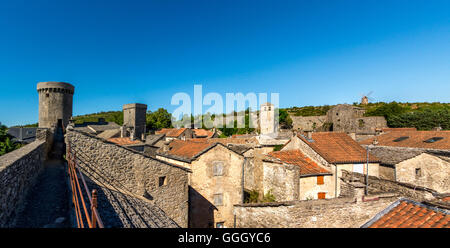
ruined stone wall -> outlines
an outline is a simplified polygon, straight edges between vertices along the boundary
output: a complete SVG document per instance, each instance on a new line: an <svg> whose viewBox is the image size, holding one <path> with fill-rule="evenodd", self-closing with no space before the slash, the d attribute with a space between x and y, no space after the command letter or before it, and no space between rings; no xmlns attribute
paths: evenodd
<svg viewBox="0 0 450 248"><path fill-rule="evenodd" d="M270 191L273 196L275 197L275 201L280 201L278 202L287 201L298 200L299 186L299 170L298 166L293 165L281 164L269 162L263 162L263 194L266 194Z"/></svg>
<svg viewBox="0 0 450 248"><path fill-rule="evenodd" d="M395 166L396 174L396 180L400 182L408 183L428 188L435 190L440 193L450 193L450 163L439 158L425 153L424 153L416 157L403 161L399 163Z"/></svg>
<svg viewBox="0 0 450 248"><path fill-rule="evenodd" d="M298 116L290 115L291 120L292 118L293 124L293 130L311 131L316 130L323 126L326 121L327 121L327 117L325 115L323 116Z"/></svg>
<svg viewBox="0 0 450 248"><path fill-rule="evenodd" d="M381 198L377 201L357 202L351 198L338 198L323 200L300 201L294 202L270 204L248 204L236 205L234 210L236 217L236 226L240 228L336 228L358 228L368 221L378 213L397 200L397 196L388 198Z"/></svg>
<svg viewBox="0 0 450 248"><path fill-rule="evenodd" d="M29 188L33 185L36 178L43 168L43 164L46 157L46 140L37 140L21 148L0 156L0 227L9 227L14 226L16 215L25 198Z"/></svg>
<svg viewBox="0 0 450 248"><path fill-rule="evenodd" d="M134 194L147 198L154 204L160 208L181 227L187 227L188 221L188 169L146 156L140 153L106 141L82 132L73 130L68 130L66 134L66 143L70 143L71 148L76 152L76 160L79 167L84 173L93 179L128 191ZM159 184L161 179L162 185Z"/></svg>

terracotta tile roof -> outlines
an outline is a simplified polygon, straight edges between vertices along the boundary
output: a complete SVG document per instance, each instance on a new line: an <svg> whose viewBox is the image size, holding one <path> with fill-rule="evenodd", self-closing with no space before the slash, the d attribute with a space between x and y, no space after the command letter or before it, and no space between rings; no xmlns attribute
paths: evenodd
<svg viewBox="0 0 450 248"><path fill-rule="evenodd" d="M155 132L155 134L165 134L167 138L168 137L177 137L181 135L187 128L178 128L180 129L174 128L164 128L160 130Z"/></svg>
<svg viewBox="0 0 450 248"><path fill-rule="evenodd" d="M450 211L429 206L407 199L401 199L396 202L380 213L362 227L377 228L450 228Z"/></svg>
<svg viewBox="0 0 450 248"><path fill-rule="evenodd" d="M371 144L375 138L377 139L378 143L377 145L382 146L406 147L417 148L422 148L450 150L450 131L392 131L380 135L376 137L365 140L361 141L360 144L364 145ZM434 137L441 137L444 139L437 140L431 143L424 142ZM409 137L407 138L400 138L402 137Z"/></svg>
<svg viewBox="0 0 450 248"><path fill-rule="evenodd" d="M226 146L230 144L239 145L257 145L259 144L258 140L254 137L250 137L252 138L210 138L206 139L202 138L197 138L189 139L190 141L199 142L218 143L220 143Z"/></svg>
<svg viewBox="0 0 450 248"><path fill-rule="evenodd" d="M415 128L383 128L381 129L383 132L396 131L417 131L417 129Z"/></svg>
<svg viewBox="0 0 450 248"><path fill-rule="evenodd" d="M286 151L282 151L270 152L268 156L275 158L282 162L287 164L296 165L300 167L300 175L307 175L328 174L331 172L326 169L322 168L313 161L307 157L299 150L290 150Z"/></svg>
<svg viewBox="0 0 450 248"><path fill-rule="evenodd" d="M203 142L197 142L190 140L186 141L180 140L172 140L169 145L169 149L167 152L167 154L189 159L193 159L194 158L202 152L207 149L210 148L215 145L215 143Z"/></svg>
<svg viewBox="0 0 450 248"><path fill-rule="evenodd" d="M313 132L312 135L312 141L307 140L305 136L299 134L298 137L306 143L329 163L362 163L367 162L367 158L366 149L360 145L349 136L345 133L339 132ZM369 162L379 162L380 160L372 154L369 153Z"/></svg>
<svg viewBox="0 0 450 248"><path fill-rule="evenodd" d="M193 129L193 133L194 132L196 137L202 137L211 138L214 134L214 132L208 130L202 129Z"/></svg>
<svg viewBox="0 0 450 248"><path fill-rule="evenodd" d="M119 145L132 145L142 143L141 141L137 140L132 141L129 137L126 137L122 138L111 138L107 140L109 141L115 143Z"/></svg>

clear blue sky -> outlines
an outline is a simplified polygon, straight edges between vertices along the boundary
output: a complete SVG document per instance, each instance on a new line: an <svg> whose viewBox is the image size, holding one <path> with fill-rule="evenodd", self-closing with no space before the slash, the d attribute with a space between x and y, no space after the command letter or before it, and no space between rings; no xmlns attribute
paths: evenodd
<svg viewBox="0 0 450 248"><path fill-rule="evenodd" d="M280 93L280 107L350 103L360 100L360 94L375 91L371 96L377 101L431 101L450 102L450 1L412 1L369 1L244 1L168 1L114 1L4 0L0 0L0 122L7 125L34 123L38 120L38 96L35 85L41 81L66 81L76 86L74 98L74 115L121 109L122 104L135 102L146 103L151 111L163 106L172 112L176 107L170 105L171 96L178 92L193 93L193 84L203 84L203 93L218 92L225 97L225 93L274 92Z"/></svg>

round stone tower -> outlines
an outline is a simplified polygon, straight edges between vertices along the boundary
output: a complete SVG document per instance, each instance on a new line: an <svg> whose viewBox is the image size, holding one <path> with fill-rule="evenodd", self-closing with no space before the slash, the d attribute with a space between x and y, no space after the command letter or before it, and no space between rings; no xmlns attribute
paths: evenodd
<svg viewBox="0 0 450 248"><path fill-rule="evenodd" d="M62 82L41 82L37 84L37 89L39 96L39 128L49 128L53 126L62 126L66 127L72 114L72 107L74 90L74 86L68 83Z"/></svg>

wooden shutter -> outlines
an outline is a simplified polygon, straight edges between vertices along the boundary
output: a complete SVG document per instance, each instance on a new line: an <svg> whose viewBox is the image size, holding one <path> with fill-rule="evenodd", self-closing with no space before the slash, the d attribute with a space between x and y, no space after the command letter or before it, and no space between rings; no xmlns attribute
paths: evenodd
<svg viewBox="0 0 450 248"><path fill-rule="evenodd" d="M317 185L323 185L324 183L324 176L317 176Z"/></svg>
<svg viewBox="0 0 450 248"><path fill-rule="evenodd" d="M319 192L318 195L318 199L325 199L325 197L326 193L324 192Z"/></svg>

